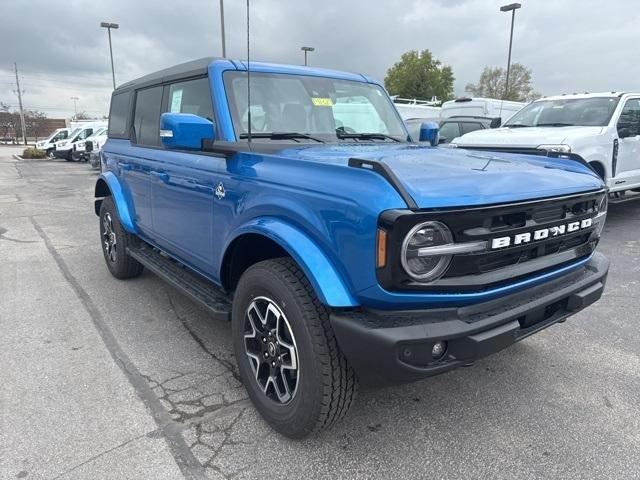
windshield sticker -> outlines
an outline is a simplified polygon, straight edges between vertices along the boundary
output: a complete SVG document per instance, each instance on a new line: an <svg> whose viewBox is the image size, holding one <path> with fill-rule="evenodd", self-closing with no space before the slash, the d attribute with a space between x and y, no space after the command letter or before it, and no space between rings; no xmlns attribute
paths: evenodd
<svg viewBox="0 0 640 480"><path fill-rule="evenodd" d="M177 89L172 92L171 105L171 109L169 110L173 113L180 113L181 111L182 97L183 93L183 89Z"/></svg>
<svg viewBox="0 0 640 480"><path fill-rule="evenodd" d="M330 98L312 97L312 102L314 106L323 106L330 107L334 106L332 99Z"/></svg>

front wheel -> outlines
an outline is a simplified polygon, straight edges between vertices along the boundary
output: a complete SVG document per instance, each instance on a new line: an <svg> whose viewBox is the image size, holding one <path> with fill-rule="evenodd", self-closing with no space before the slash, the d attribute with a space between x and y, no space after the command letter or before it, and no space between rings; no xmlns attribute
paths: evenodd
<svg viewBox="0 0 640 480"><path fill-rule="evenodd" d="M356 395L357 383L355 374L340 351L330 323L327 308L320 303L304 274L290 257L256 263L241 276L234 298L232 320L234 350L241 378L253 403L261 414L274 429L291 438L300 438L329 427L346 414Z"/></svg>
<svg viewBox="0 0 640 480"><path fill-rule="evenodd" d="M53 151L54 153L54 149L52 148L50 148L46 150L46 157L50 159L54 158L55 157Z"/></svg>

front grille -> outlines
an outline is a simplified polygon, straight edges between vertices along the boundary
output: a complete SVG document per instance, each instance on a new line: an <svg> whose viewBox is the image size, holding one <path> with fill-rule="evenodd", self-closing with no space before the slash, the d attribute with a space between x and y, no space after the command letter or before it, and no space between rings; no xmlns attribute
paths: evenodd
<svg viewBox="0 0 640 480"><path fill-rule="evenodd" d="M585 194L506 205L499 205L465 209L454 209L413 212L401 211L389 212L381 217L381 226L388 231L388 267L378 270L378 279L385 288L393 290L470 291L479 291L551 270L585 257L592 253L598 243L593 234L596 226L518 245L471 254L454 256L445 274L439 280L426 284L417 283L409 277L402 267L399 260L402 241L410 229L418 223L431 220L440 221L449 227L456 243L487 241L489 246L494 238L508 237L564 225L595 217L605 192L599 191Z"/></svg>
<svg viewBox="0 0 640 480"><path fill-rule="evenodd" d="M85 150L86 152L90 152L93 151L93 143L92 141L89 141L85 142Z"/></svg>

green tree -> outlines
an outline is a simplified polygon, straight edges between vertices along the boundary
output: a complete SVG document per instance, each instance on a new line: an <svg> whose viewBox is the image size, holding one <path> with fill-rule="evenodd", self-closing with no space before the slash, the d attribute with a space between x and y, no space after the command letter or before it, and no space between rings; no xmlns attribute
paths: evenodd
<svg viewBox="0 0 640 480"><path fill-rule="evenodd" d="M429 100L434 96L443 101L453 99L453 88L454 76L450 66L444 66L440 61L435 59L429 50L417 51L413 50L403 54L399 62L395 63L387 72L384 83L390 94L406 98L413 98Z"/></svg>
<svg viewBox="0 0 640 480"><path fill-rule="evenodd" d="M534 90L532 74L531 70L518 63L511 64L509 79L509 88L505 95L506 73L506 69L498 67L494 68L489 67L485 67L477 84L467 84L465 91L475 97L483 97L501 99L513 101L530 101L542 96Z"/></svg>

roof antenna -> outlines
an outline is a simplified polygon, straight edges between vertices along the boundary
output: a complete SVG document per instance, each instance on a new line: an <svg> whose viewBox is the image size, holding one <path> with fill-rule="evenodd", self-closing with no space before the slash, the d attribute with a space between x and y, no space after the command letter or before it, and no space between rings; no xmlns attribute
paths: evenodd
<svg viewBox="0 0 640 480"><path fill-rule="evenodd" d="M247 29L247 93L248 115L248 128L247 135L248 143L251 144L252 138L252 131L251 108L251 101L250 70L250 11L249 0L247 0L246 3Z"/></svg>

